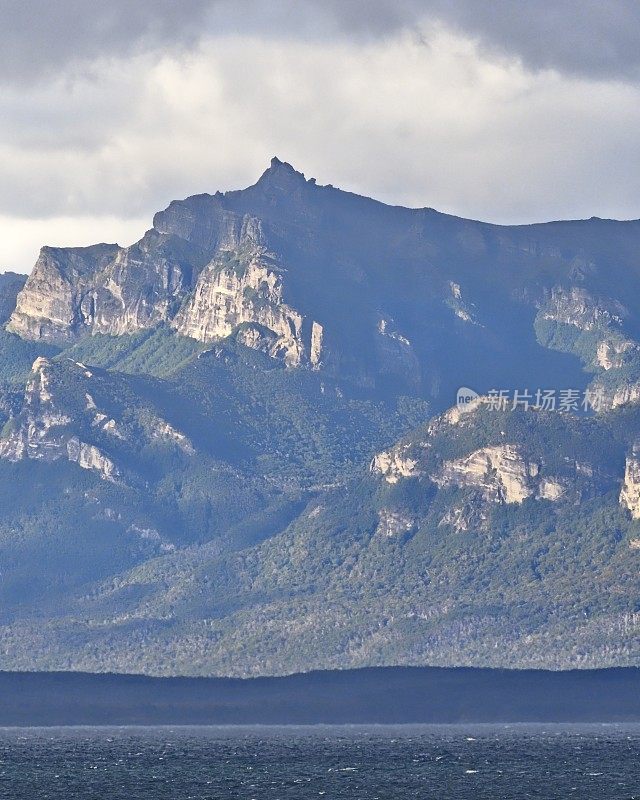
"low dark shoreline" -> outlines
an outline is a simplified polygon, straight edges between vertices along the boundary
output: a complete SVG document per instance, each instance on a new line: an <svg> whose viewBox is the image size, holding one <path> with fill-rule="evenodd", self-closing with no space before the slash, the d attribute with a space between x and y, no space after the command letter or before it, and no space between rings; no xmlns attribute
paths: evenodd
<svg viewBox="0 0 640 800"><path fill-rule="evenodd" d="M453 668L387 668L317 672L274 678L239 679L217 678L155 678L146 676L60 672L56 673L0 672L0 726L63 725L250 724L532 722L621 722L640 721L640 669L634 668L556 672Z"/></svg>

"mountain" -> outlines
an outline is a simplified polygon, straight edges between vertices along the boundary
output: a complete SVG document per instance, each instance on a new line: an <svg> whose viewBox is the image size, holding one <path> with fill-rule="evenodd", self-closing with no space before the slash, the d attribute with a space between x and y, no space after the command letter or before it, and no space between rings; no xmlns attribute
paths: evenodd
<svg viewBox="0 0 640 800"><path fill-rule="evenodd" d="M394 208L308 181L290 166L275 159L256 185L240 192L198 196L174 203L154 217L154 227L137 243L127 248L103 244L85 248L44 248L6 328L23 338L63 345L92 335L131 335L163 324L181 335L209 344L233 333L247 345L280 358L289 366L306 365L361 385L397 393L400 389L435 399L442 410L456 388L451 369L452 358L470 383L482 391L503 383L564 376L567 371L577 382L582 378L573 361L544 350L537 342L533 323L553 297L565 297L576 282L597 311L604 278L624 291L639 292L638 277L634 272L640 223L614 223L600 220L507 228L463 220L426 209ZM584 302L567 295L564 319L577 317ZM549 326L565 324L546 315L545 345L553 335ZM629 317L627 324L633 334L638 322Z"/></svg>
<svg viewBox="0 0 640 800"><path fill-rule="evenodd" d="M109 670L167 674L247 676L375 665L457 665L548 668L634 666L640 661L640 221L590 220L507 227L466 220L427 209L394 208L311 180L276 158L255 185L243 190L188 198L155 215L152 229L131 247L43 248L30 277L0 276L0 504L0 640L3 668ZM470 403L453 407L460 386L468 387Z"/></svg>

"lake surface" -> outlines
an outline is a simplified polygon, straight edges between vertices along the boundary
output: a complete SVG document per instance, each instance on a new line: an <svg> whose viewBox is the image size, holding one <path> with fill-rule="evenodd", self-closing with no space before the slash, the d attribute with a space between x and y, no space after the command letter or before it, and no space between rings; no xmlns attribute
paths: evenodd
<svg viewBox="0 0 640 800"><path fill-rule="evenodd" d="M230 800L234 798L359 799L508 800L517 798L627 800L640 797L640 725L469 725L461 726L355 726L200 728L0 728L0 797L4 800L139 800Z"/></svg>

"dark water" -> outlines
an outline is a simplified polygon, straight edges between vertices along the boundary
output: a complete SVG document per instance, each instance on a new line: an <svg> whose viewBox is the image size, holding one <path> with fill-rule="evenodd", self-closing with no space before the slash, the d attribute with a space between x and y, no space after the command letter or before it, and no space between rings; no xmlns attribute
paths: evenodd
<svg viewBox="0 0 640 800"><path fill-rule="evenodd" d="M556 726L460 726L229 728L116 728L0 729L0 799L5 800L71 800L89 798L97 800L177 800L291 798L362 799L505 800L516 798L627 800L640 796L640 725Z"/></svg>

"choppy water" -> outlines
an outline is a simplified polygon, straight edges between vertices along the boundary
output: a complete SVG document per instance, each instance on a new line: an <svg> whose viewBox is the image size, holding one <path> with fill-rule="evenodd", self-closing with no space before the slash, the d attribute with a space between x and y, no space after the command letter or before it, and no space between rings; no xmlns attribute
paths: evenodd
<svg viewBox="0 0 640 800"><path fill-rule="evenodd" d="M5 800L139 800L211 800L296 798L359 799L507 800L518 798L624 800L640 797L640 725L542 726L469 726L457 726L234 728L80 728L0 729L0 799Z"/></svg>

